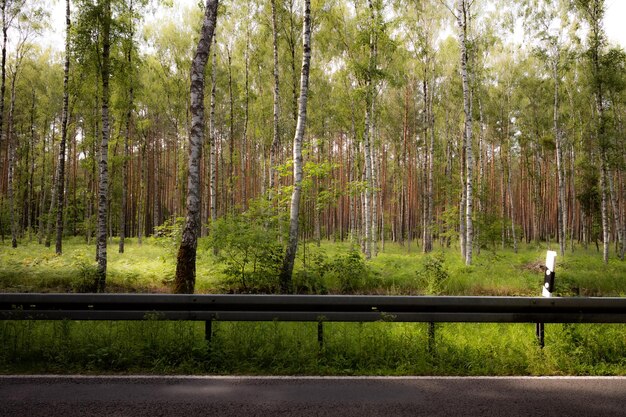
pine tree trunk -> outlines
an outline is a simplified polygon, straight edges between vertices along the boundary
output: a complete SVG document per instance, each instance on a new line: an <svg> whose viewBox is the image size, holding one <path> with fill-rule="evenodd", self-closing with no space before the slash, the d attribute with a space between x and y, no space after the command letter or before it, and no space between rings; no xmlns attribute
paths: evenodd
<svg viewBox="0 0 626 417"><path fill-rule="evenodd" d="M608 187L613 215L614 222L615 232L617 236L617 254L620 260L624 260L624 231L621 219L619 207L617 200L612 173L610 170L607 174Z"/></svg>
<svg viewBox="0 0 626 417"><path fill-rule="evenodd" d="M29 158L30 157L29 165L30 169L28 186L27 209L27 226L29 233L29 242L32 242L32 230L33 226L32 222L35 210L33 206L34 186L35 160L35 122L36 100L36 94L33 86L32 95L32 102L30 124Z"/></svg>
<svg viewBox="0 0 626 417"><path fill-rule="evenodd" d="M130 155L130 151L129 147L134 101L133 68L132 55L132 45L134 41L133 6L133 0L131 0L129 7L130 18L131 20L130 25L129 44L126 59L129 72L128 76L129 88L128 92L129 96L128 106L126 114L126 121L124 141L124 151L122 171L122 191L120 213L120 238L118 252L124 254L126 232L127 224L126 215L128 211L128 162Z"/></svg>
<svg viewBox="0 0 626 417"><path fill-rule="evenodd" d="M434 127L434 113L432 107L432 101L433 93L428 88L428 81L424 79L423 90L424 88L425 111L426 125L429 132L428 138L424 139L429 141L426 155L427 161L427 176L426 193L425 216L423 235L423 252L428 253L432 251L432 232L433 212L434 204L433 199L434 151L434 142L435 138ZM427 74L425 70L425 78L427 78Z"/></svg>
<svg viewBox="0 0 626 417"><path fill-rule="evenodd" d="M17 67L11 81L11 95L7 129L8 151L9 166L8 167L8 192L10 211L11 235L11 244L12 248L17 248L17 236L18 232L17 228L17 218L15 204L14 182L15 178L16 152L17 145L13 137L13 127L15 104L15 87L17 75Z"/></svg>
<svg viewBox="0 0 626 417"><path fill-rule="evenodd" d="M217 67L217 51L215 37L214 38L213 53L212 57L211 88L210 115L209 125L210 155L210 210L211 224L213 225L217 219L217 142L216 144L217 137L215 123L216 91L217 85L216 81Z"/></svg>
<svg viewBox="0 0 626 417"><path fill-rule="evenodd" d="M303 173L302 144L304 136L306 122L310 64L311 56L311 31L310 0L304 0L303 39L303 57L301 73L300 90L300 94L298 106L298 115L293 147L294 169L294 182L290 210L289 235L287 247L280 276L280 288L282 293L290 293L292 290L292 277L295 258L297 250L298 240L298 227L300 199Z"/></svg>
<svg viewBox="0 0 626 417"><path fill-rule="evenodd" d="M371 197L372 209L371 227L372 233L372 255L377 257L378 251L378 247L377 243L378 239L378 209L379 211L378 202L378 176L376 168L376 161L378 157L375 141L375 112L376 92L372 96L370 128L370 141L372 146L371 153L371 162L370 160L372 176L371 182L372 184L372 193Z"/></svg>
<svg viewBox="0 0 626 417"><path fill-rule="evenodd" d="M245 94L244 117L240 161L241 192L241 205L242 211L245 211L247 206L247 185L246 181L247 177L246 172L247 138L248 133L249 111L249 56L250 36L249 29L246 35L245 60L245 89L244 87Z"/></svg>
<svg viewBox="0 0 626 417"><path fill-rule="evenodd" d="M215 30L219 0L206 0L205 13L200 37L191 68L191 81L190 92L192 120L189 141L189 151L187 198L187 215L181 243L178 251L176 272L173 292L193 294L195 285L197 240L200 229L200 177L199 173L201 155L204 138L204 72L208 59Z"/></svg>
<svg viewBox="0 0 626 417"><path fill-rule="evenodd" d="M271 0L272 20L272 32L273 54L273 79L274 83L273 90L273 140L270 148L269 173L269 185L268 185L270 201L274 192L276 172L275 167L274 167L277 163L280 144L279 129L279 102L280 98L279 93L279 72L278 49L278 32L276 10L276 0Z"/></svg>
<svg viewBox="0 0 626 417"><path fill-rule="evenodd" d="M230 47L227 48L228 70L228 81L229 103L229 171L228 184L229 206L229 212L234 215L235 207L235 176L234 169L235 171L234 150L235 145L234 130L234 99L233 90L232 67L232 59Z"/></svg>
<svg viewBox="0 0 626 417"><path fill-rule="evenodd" d="M1 70L0 93L0 150L3 144L7 139L4 127L5 91L6 93L6 67L7 45L7 34L9 25L6 14L7 12L7 0L2 0L2 26L3 38L2 51ZM3 158L0 158L0 163L4 162ZM0 167L0 172L4 172L4 171L1 166Z"/></svg>
<svg viewBox="0 0 626 417"><path fill-rule="evenodd" d="M146 167L147 163L146 158L146 147L147 135L146 135L142 144L141 145L141 154L140 165L141 163L140 172L139 187L138 206L137 210L138 234L138 244L142 246L142 241L144 234L146 219L144 202L146 178Z"/></svg>
<svg viewBox="0 0 626 417"><path fill-rule="evenodd" d="M64 207L65 183L65 165L66 147L68 124L69 90L69 86L68 82L69 78L70 58L70 32L71 28L70 13L70 0L66 0L66 30L65 55L63 91L63 107L61 132L61 137L58 161L58 177L56 197L57 197L56 230L56 239L55 250L58 255L62 255L63 218Z"/></svg>
<svg viewBox="0 0 626 417"><path fill-rule="evenodd" d="M558 192L557 223L560 251L561 256L564 256L566 245L566 236L567 214L565 199L565 186L562 145L562 135L559 124L558 112L559 110L559 84L558 69L559 53L557 48L556 51L553 65L554 93L554 99L553 120L556 149Z"/></svg>

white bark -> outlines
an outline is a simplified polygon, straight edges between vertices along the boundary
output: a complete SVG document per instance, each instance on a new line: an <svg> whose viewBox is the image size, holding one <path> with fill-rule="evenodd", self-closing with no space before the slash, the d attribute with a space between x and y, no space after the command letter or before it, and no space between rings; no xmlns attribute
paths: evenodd
<svg viewBox="0 0 626 417"><path fill-rule="evenodd" d="M191 83L190 92L192 121L189 139L188 162L187 211L186 220L182 238L177 257L177 263L174 289L175 293L193 293L195 285L196 259L197 240L200 229L200 162L204 136L204 72L209 56L216 23L219 0L206 0L205 11L200 37L191 68Z"/></svg>
<svg viewBox="0 0 626 417"><path fill-rule="evenodd" d="M473 205L473 190L472 186L473 166L472 141L472 115L468 68L467 33L468 29L467 25L469 10L469 6L465 0L459 0L457 8L457 20L459 32L459 42L461 54L461 72L463 91L465 122L464 126L465 166L465 231L466 235L465 242L465 259L466 265L471 265L472 261L473 227L472 215Z"/></svg>
<svg viewBox="0 0 626 417"><path fill-rule="evenodd" d="M303 39L303 55L300 84L300 96L298 102L298 114L293 147L293 157L294 161L293 176L294 181L290 207L289 235L287 247L280 276L280 285L282 293L290 293L292 290L292 277L295 258L297 250L298 241L299 219L299 212L303 173L302 141L303 141L306 123L310 65L311 55L311 33L310 0L304 0Z"/></svg>
<svg viewBox="0 0 626 417"><path fill-rule="evenodd" d="M109 186L108 175L108 145L110 133L109 118L109 102L110 54L110 41L111 9L110 0L104 0L104 13L102 25L102 39L103 43L101 69L102 95L101 113L102 121L102 126L99 159L98 211L98 222L96 252L96 258L98 265L97 269L96 288L96 292L104 292L106 283L107 259L107 226L108 190Z"/></svg>

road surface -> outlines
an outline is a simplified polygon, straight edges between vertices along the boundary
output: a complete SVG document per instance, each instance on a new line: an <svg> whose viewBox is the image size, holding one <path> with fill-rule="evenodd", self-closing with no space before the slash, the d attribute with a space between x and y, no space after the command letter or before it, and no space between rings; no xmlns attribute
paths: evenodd
<svg viewBox="0 0 626 417"><path fill-rule="evenodd" d="M197 377L112 376L104 377L77 376L0 376L0 416L64 417L83 416L175 416L189 417L200 416L414 416L501 416L505 417L524 416L626 416L626 378L505 378L367 377Z"/></svg>

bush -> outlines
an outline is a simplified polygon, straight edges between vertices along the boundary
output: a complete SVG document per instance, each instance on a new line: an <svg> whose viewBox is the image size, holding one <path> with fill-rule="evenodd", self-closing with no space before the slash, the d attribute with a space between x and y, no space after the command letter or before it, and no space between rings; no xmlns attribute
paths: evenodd
<svg viewBox="0 0 626 417"><path fill-rule="evenodd" d="M218 260L225 264L223 271L226 276L224 283L226 291L231 292L262 293L278 292L279 283L279 275L282 264L283 247L280 243L276 232L245 215L235 215L217 220L212 226L209 246L217 251Z"/></svg>
<svg viewBox="0 0 626 417"><path fill-rule="evenodd" d="M365 260L356 249L352 249L345 255L340 255L333 259L326 267L326 271L324 275L328 283L339 287L340 292L345 293L361 292L372 287L374 274L371 268L366 264Z"/></svg>
<svg viewBox="0 0 626 417"><path fill-rule="evenodd" d="M418 285L423 289L425 294L432 295L440 295L444 290L445 284L449 276L444 264L445 258L444 253L436 253L438 254L424 256L422 268L417 271Z"/></svg>
<svg viewBox="0 0 626 417"><path fill-rule="evenodd" d="M181 242L185 221L185 217L179 217L175 218L173 217L168 219L161 225L155 227L154 238L155 242L160 246L168 249L175 255Z"/></svg>

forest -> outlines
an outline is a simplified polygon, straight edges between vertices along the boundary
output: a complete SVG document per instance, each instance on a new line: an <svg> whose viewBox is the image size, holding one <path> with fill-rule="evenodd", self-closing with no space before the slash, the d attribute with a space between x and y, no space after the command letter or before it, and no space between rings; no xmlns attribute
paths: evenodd
<svg viewBox="0 0 626 417"><path fill-rule="evenodd" d="M129 240L139 245L153 237L167 237L181 245L177 260L192 269L176 273L175 292L194 292L197 238L204 239L203 249L223 258L235 253L246 262L226 262L228 268L241 268L241 277L251 277L250 268L277 279L269 288L288 293L298 243L347 242L359 252L353 255L369 261L391 244L427 254L437 248L454 248L469 267L481 251L495 251L548 242L563 253L591 247L605 264L612 258L623 261L626 235L626 52L605 36L605 0L390 0L225 0L174 4L165 0L65 0L64 45L49 47L40 41L52 31L51 4L44 0L2 0L2 68L0 94L0 221L1 252L34 242L63 253L63 242L80 240L94 248L99 267L92 290L105 291L107 250L123 253ZM193 251L180 258L185 241ZM187 282L177 282L184 272Z"/></svg>

